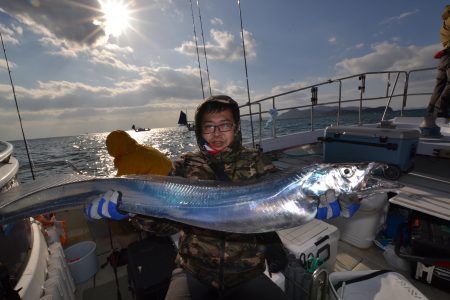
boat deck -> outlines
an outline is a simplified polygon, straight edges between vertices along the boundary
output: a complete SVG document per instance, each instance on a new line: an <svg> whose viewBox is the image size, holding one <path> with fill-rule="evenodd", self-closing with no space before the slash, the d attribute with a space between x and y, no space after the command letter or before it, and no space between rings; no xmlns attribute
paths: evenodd
<svg viewBox="0 0 450 300"><path fill-rule="evenodd" d="M448 220L450 209L450 159L446 158L434 157L419 155L414 160L415 166L414 171L407 174L403 174L399 180L405 186L400 189L401 194L390 199L390 203L394 203L405 207L427 213ZM427 297L434 300L449 299L450 294L446 292L412 279L409 273L394 267L387 262L383 255L383 250L373 244L373 245L366 249L361 249L350 244L344 241L338 240L338 251L334 268L336 272L345 271L374 270L392 270L401 273ZM277 168L282 169L293 167L301 167L313 163L322 162L322 143L317 143L280 151L272 152L273 162ZM408 195L411 199L405 200Z"/></svg>

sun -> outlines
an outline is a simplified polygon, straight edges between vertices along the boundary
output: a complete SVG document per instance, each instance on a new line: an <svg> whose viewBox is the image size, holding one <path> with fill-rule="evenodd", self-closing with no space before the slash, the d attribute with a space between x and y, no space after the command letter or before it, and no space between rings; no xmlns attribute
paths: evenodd
<svg viewBox="0 0 450 300"><path fill-rule="evenodd" d="M103 26L105 31L108 36L111 35L115 37L119 37L126 29L130 27L129 20L130 22L130 11L128 5L122 0L100 0L101 9L103 14Z"/></svg>

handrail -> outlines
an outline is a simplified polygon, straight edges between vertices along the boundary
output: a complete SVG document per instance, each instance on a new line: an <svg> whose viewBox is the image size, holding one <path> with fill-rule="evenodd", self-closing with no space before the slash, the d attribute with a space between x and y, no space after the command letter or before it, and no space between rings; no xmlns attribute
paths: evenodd
<svg viewBox="0 0 450 300"><path fill-rule="evenodd" d="M7 163L14 150L14 149L13 145L7 142L1 141L0 140L0 144L3 144L6 148L1 152L0 153L0 162L4 162Z"/></svg>
<svg viewBox="0 0 450 300"><path fill-rule="evenodd" d="M432 86L429 91L419 91L409 92L410 87L411 75L422 72L436 70L435 66L407 71L387 71L369 72L346 76L321 82L274 95L262 98L240 106L241 110L241 117L248 117L252 122L254 117L257 117L259 124L259 141L261 141L262 135L261 131L263 119L262 116L268 113L270 109L275 109L279 112L295 109L310 109L310 132L318 128L315 123L314 112L316 106L328 106L332 105L337 107L336 120L336 125L340 125L342 114L342 105L356 102L358 103L358 125L362 125L362 121L363 104L372 101L387 99L387 102L382 106L386 107L379 121L384 121L388 110L391 106L394 99L402 97L402 101L400 107L400 116L402 116L407 104L408 97L431 95ZM327 92L325 97L319 98L318 87L329 87L332 89L337 89L337 95L333 97L333 92ZM386 85L385 90L381 88L377 88L374 96L373 90L370 96L366 96L369 79L371 79L370 83L377 85ZM359 97L344 96L346 92L355 92L354 87L347 87L344 91L344 84L349 83L352 85L358 84ZM304 101L306 99L304 95L300 93L309 90L311 93L311 103L298 103L300 99ZM271 137L274 138L277 136L275 119L272 123L272 130ZM294 103L286 105L281 98L286 97ZM250 107L258 104L258 110L252 113ZM391 88L391 74L396 77L394 85ZM249 113L243 113L242 108L249 107ZM252 127L252 137L257 129ZM300 94L300 98L295 98L296 94ZM387 75L387 82L382 78ZM403 91L401 91L401 84L403 84ZM380 90L386 92L379 94ZM265 105L264 109L261 107Z"/></svg>

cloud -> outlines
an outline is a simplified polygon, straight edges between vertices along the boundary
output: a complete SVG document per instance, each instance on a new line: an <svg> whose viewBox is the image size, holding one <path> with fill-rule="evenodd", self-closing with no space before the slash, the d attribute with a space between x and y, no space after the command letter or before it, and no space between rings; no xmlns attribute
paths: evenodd
<svg viewBox="0 0 450 300"><path fill-rule="evenodd" d="M90 45L94 44L105 37L105 31L99 26L94 24L93 21L101 17L100 6L98 0L73 0L69 1L53 0L39 1L16 0L12 1L2 1L0 5L2 10L10 15L24 24L36 33L48 37L62 39L78 45Z"/></svg>
<svg viewBox="0 0 450 300"><path fill-rule="evenodd" d="M80 82L58 81L39 81L36 88L26 88L19 85L15 86L17 97L20 101L22 111L34 112L43 111L69 111L79 107L102 108L106 109L130 107L140 107L157 103L165 109L173 109L176 103L188 103L201 98L201 92L198 86L198 71L194 68L184 68L174 69L167 67L145 67L140 70L140 77L136 79L117 82L110 86L92 85ZM10 85L0 85L0 111L10 103L12 99Z"/></svg>
<svg viewBox="0 0 450 300"><path fill-rule="evenodd" d="M226 31L222 31L215 29L210 29L210 35L213 41L205 45L208 60L218 60L232 62L242 60L243 54L240 38L237 38L232 34ZM251 59L256 57L255 45L256 43L251 33L244 30L244 35L247 59ZM179 53L191 56L196 56L197 54L195 44L193 41L184 41L181 46L174 49Z"/></svg>
<svg viewBox="0 0 450 300"><path fill-rule="evenodd" d="M408 17L412 16L418 13L418 12L417 8L416 10L403 13L397 16L390 17L381 21L380 24L381 25L386 25L390 23L399 23Z"/></svg>
<svg viewBox="0 0 450 300"><path fill-rule="evenodd" d="M335 67L339 75L348 74L357 74L372 71L399 70L408 70L436 66L436 61L432 58L435 52L440 49L440 45L436 44L422 47L411 45L412 46L402 47L395 43L383 42L372 47L372 52L360 57L348 58L341 61L336 64Z"/></svg>
<svg viewBox="0 0 450 300"><path fill-rule="evenodd" d="M328 40L329 43L332 44L336 44L337 40L337 38L335 37L330 37Z"/></svg>
<svg viewBox="0 0 450 300"><path fill-rule="evenodd" d="M218 25L222 25L225 23L222 21L223 20L217 17L214 18L210 20L211 24L216 26Z"/></svg>
<svg viewBox="0 0 450 300"><path fill-rule="evenodd" d="M18 39L14 36L18 35L22 35L23 31L21 27L18 27L14 26L11 28L9 28L5 26L2 24L0 24L0 31L2 35L3 41L5 44L9 44L18 45L19 43Z"/></svg>

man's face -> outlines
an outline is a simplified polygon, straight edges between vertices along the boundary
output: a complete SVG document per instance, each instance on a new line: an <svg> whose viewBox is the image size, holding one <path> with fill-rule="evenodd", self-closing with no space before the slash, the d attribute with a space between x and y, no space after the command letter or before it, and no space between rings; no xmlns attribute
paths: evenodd
<svg viewBox="0 0 450 300"><path fill-rule="evenodd" d="M228 109L223 111L214 113L207 113L203 116L202 125L201 123L202 136L207 142L210 146L219 151L219 152L223 150L233 142L234 138L234 134L235 126L231 110Z"/></svg>

